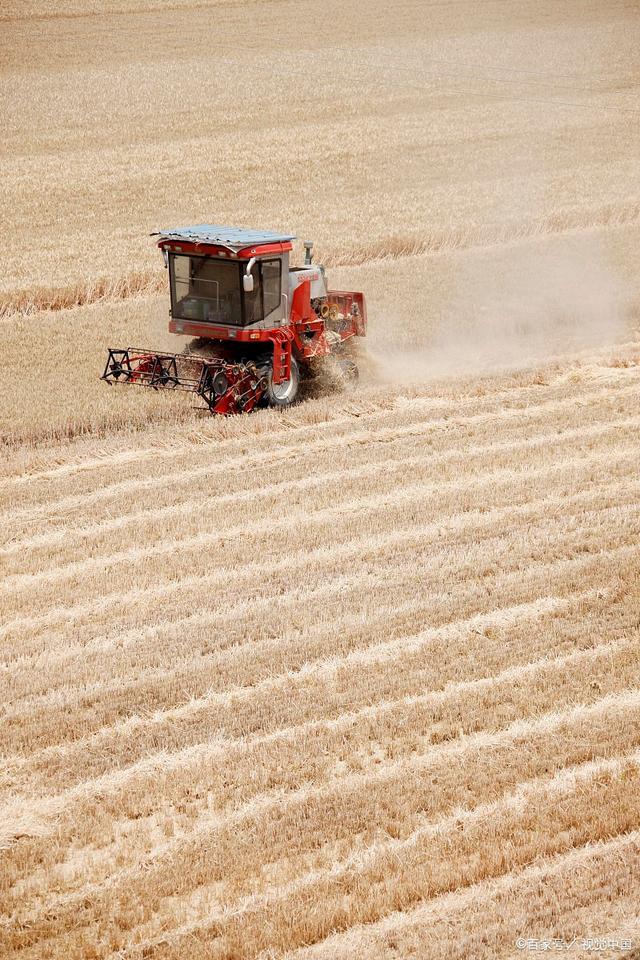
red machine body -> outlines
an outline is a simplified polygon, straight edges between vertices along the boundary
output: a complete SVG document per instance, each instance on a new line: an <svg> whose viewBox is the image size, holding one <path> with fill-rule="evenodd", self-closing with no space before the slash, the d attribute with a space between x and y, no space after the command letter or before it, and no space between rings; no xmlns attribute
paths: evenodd
<svg viewBox="0 0 640 960"><path fill-rule="evenodd" d="M324 358L334 355L349 377L358 373L347 348L348 340L366 335L366 305L363 293L327 289L324 267L312 263L310 242L305 244L306 254L304 266L288 267L293 236L208 225L163 232L158 243L169 271L171 302L169 331L195 339L195 349L176 355L144 350L110 350L103 377L108 382L122 382L195 392L205 400L211 412L226 414L250 410L263 401L275 406L288 406L296 397L300 379L310 374Z"/></svg>

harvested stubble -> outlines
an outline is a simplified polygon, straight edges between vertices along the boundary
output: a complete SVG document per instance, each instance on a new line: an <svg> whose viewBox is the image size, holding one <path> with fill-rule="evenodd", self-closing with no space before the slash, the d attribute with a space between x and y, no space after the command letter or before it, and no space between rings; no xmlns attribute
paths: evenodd
<svg viewBox="0 0 640 960"><path fill-rule="evenodd" d="M150 477L134 455L115 468L87 449L85 459L52 468L26 486L19 474L4 486L21 494L21 504L0 518L7 535L6 648L3 802L5 839L3 901L9 918L4 947L28 958L65 951L80 956L122 950L133 956L247 956L292 950L340 930L408 910L397 936L411 941L425 899L435 919L446 891L490 884L522 903L533 857L547 857L552 872L577 853L588 872L587 842L617 840L631 852L638 793L637 481L634 472L635 403L640 387L635 368L608 367L605 378L502 385L502 389L401 400L345 420L309 436L310 450L292 426L265 440L263 456L278 465L273 491L260 485L260 465L241 451L242 440L201 439L164 455L161 446L139 453L159 465ZM219 451L208 482L236 460L249 457L235 491L206 492L209 449ZM621 865L611 880L620 906L630 891ZM452 905L461 925L470 924L476 900ZM34 535L45 489L53 518ZM275 518L279 489L287 490L291 506L285 518ZM382 943L374 928L352 933L355 943ZM491 935L501 944L512 928L495 918ZM113 542L121 529L136 534L137 548ZM603 888L586 885L585 893L599 910ZM569 892L566 931L580 902ZM623 922L621 906L609 911L616 928Z"/></svg>

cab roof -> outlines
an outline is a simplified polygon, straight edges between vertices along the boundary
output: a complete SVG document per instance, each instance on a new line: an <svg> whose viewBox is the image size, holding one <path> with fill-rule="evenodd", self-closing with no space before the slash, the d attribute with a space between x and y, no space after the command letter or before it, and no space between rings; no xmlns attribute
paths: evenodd
<svg viewBox="0 0 640 960"><path fill-rule="evenodd" d="M295 235L285 234L269 231L248 229L229 226L210 224L202 224L159 231L153 236L159 236L161 240L170 240L188 243L217 245L225 247L235 252L254 246L269 244L290 242L295 239Z"/></svg>

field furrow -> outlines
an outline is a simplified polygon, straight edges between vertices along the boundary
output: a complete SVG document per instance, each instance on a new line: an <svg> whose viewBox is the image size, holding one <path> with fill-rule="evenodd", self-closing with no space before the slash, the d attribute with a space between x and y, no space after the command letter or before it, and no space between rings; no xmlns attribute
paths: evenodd
<svg viewBox="0 0 640 960"><path fill-rule="evenodd" d="M548 858L540 858L531 866L428 900L409 910L395 912L374 923L353 926L344 933L331 936L312 947L305 947L286 954L286 960L380 960L397 955L413 956L428 943L430 955L438 960L449 956L464 957L469 955L488 960L498 957L511 960L518 939L577 941L573 946L579 956L586 932L599 931L602 938L634 941L640 928L635 891L637 868L640 857L640 831L636 830ZM535 936L526 937L527 930L535 930ZM449 937L455 941L452 955Z"/></svg>
<svg viewBox="0 0 640 960"><path fill-rule="evenodd" d="M485 473L460 476L460 469L441 480L431 480L430 467L425 468L426 478L419 481L420 469L413 468L410 482L399 491L393 469L385 472L371 494L356 493L363 488L358 478L348 484L344 481L335 490L328 483L312 507L304 494L290 500L288 512L281 518L268 513L269 519L250 525L242 525L232 509L220 507L218 516L211 523L213 529L181 537L168 530L159 542L88 558L32 573L6 577L0 589L10 596L3 602L8 614L19 612L24 603L20 592L28 593L31 617L37 616L40 609L53 610L63 580L75 596L93 574L101 574L94 582L103 594L111 588L122 594L135 583L137 590L144 590L147 581L151 589L167 570L169 557L172 579L192 577L211 568L207 549L257 533L271 534L272 538L281 530L294 529L325 523L335 524L344 517L366 518L372 511L404 506L410 516L422 499L429 501L436 495L449 494L451 500L458 494L468 502L485 490L503 486L530 487L535 477L539 488L546 478L555 478L558 474L573 486L588 484L601 469L630 466L635 457L634 442L631 435L626 443L612 435L613 452L602 448L585 454L580 450L562 462L553 461L541 466L528 462L519 467L505 467ZM222 549L219 562L229 562ZM435 516L430 508L425 515Z"/></svg>
<svg viewBox="0 0 640 960"><path fill-rule="evenodd" d="M114 607L118 610L120 630L133 625L143 617L148 624L160 613L165 620L193 610L193 596L197 596L201 605L204 596L212 609L216 608L216 595L202 592L203 587L223 586L224 567L215 573L193 574L194 557L189 553L184 559L186 573L179 578L176 569L166 569L147 586L139 586L135 567L113 567L110 578L106 573L89 581L89 596L99 591L98 596L60 607L55 602L60 594L50 587L48 609L40 614L33 610L32 593L11 597L16 614L28 603L29 615L6 620L0 629L0 638L6 638L3 646L14 654L28 652L19 642L21 636L27 637L27 647L42 644L40 638L46 632L50 642L52 628L73 620L77 637L84 623L90 624L90 635L95 637L95 628L103 622L111 623ZM353 510L340 515L341 524L336 528L337 515L331 509L300 519L306 525L310 525L316 538L325 530L330 536L338 530L342 542L357 532L375 529L377 517L382 516L385 527L396 521L405 524L424 512L420 499L420 493L417 489L412 495L401 496L398 503L392 495L374 494L364 506L353 500ZM517 500L539 499L555 480L560 489L575 489L577 483L586 486L608 474L610 479L627 475L633 467L633 454L613 455L605 460L597 453L597 469L586 459L584 464L595 470L592 476L575 466L544 467L541 471L522 471L522 480L518 485ZM430 512L436 515L449 514L512 502L512 487L508 480L490 484L491 501L487 502L485 479L459 484L454 481L449 487L425 497ZM289 531L290 538L268 539L278 558L269 566L285 563L301 533L299 526L295 525ZM314 589L335 596L335 589L349 586L350 575L339 575ZM285 596L277 598L275 606L296 603L300 593L295 580L288 579ZM245 595L247 610L260 606L262 600ZM226 589L223 602L225 611L234 605ZM205 555L200 554L200 563L209 570ZM259 533L269 537L271 523ZM78 586L86 589L86 582L81 579ZM118 587L113 593L108 592L111 584ZM226 561L223 552L218 562ZM221 546L228 542L221 536ZM259 592L259 582L252 587Z"/></svg>
<svg viewBox="0 0 640 960"><path fill-rule="evenodd" d="M317 458L312 466L300 458L287 471L295 477L272 484L263 483L264 467L254 481L259 485L244 489L244 472L233 493L220 493L214 485L210 467L197 469L204 479L200 485L187 477L180 493L171 492L171 503L158 507L159 497L154 495L154 506L148 506L148 493L145 489L139 509L132 509L135 501L129 498L123 512L91 524L83 520L79 526L70 519L57 520L58 528L23 539L12 538L0 551L0 555L12 558L13 571L7 563L7 575L20 574L20 567L27 569L51 558L52 552L59 561L72 558L75 552L68 539L72 533L76 551L78 540L88 540L84 550L91 554L114 541L114 531L125 531L131 539L148 537L148 525L161 523L164 534L179 536L182 529L196 529L195 517L204 528L220 506L245 502L252 503L252 513L269 505L269 499L303 491L316 500L319 492L337 487L338 495L349 490L349 484L356 483L368 488L377 475L404 471L416 473L428 463L435 478L440 473L446 477L446 465L472 470L474 465L512 463L539 450L549 458L560 443L594 445L611 437L612 433L638 430L640 418L608 415L602 423L603 411L593 425L584 426L585 416L581 410L574 419L583 425L573 428L565 422L560 436L557 428L551 433L537 434L519 424L511 432L517 437L490 442L496 429L487 430L487 437L479 444L475 435L465 437L468 442L463 450L460 445L461 437L443 451L431 437L426 444L427 452L416 454L415 434L409 442L395 435L384 441L358 444L355 452L343 447L342 455L331 456L331 471L321 473L322 464Z"/></svg>
<svg viewBox="0 0 640 960"><path fill-rule="evenodd" d="M65 520L76 510L84 517L89 507L94 515L98 504L108 501L104 509L107 517L122 505L129 504L134 496L151 494L156 501L160 490L173 502L175 489L203 478L203 487L221 480L226 484L233 473L240 493L252 481L261 480L263 487L265 470L280 463L286 468L296 470L298 464L301 478L307 477L311 465L317 463L318 455L325 454L331 464L335 455L347 465L353 464L355 458L344 455L349 442L359 447L406 438L414 444L423 439L437 450L442 440L451 449L464 438L466 432L484 428L489 436L513 425L517 430L531 421L542 420L542 425L555 415L566 412L570 419L576 403L601 418L608 411L614 418L620 404L631 413L636 410L633 400L637 397L640 387L635 375L632 382L607 389L599 385L589 390L560 390L560 398L544 399L546 393L519 398L519 402L510 405L495 399L470 397L470 405L480 408L480 412L464 416L459 415L459 403L450 403L450 409L434 420L427 416L434 402L427 398L415 397L383 413L387 424L383 428L361 429L366 417L350 418L342 434L314 443L313 436L291 448L275 447L270 460L268 447L249 457L245 454L211 463L220 452L220 444L200 444L189 455L190 466L178 471L172 457L168 462L168 471L155 469L152 477L145 470L140 477L100 484L98 488L56 500L51 495L50 482L45 485L47 502L38 501L32 506L15 504L0 520L7 528L6 537L17 537L16 523L22 524L22 529L32 534L34 522L54 524L56 518ZM196 455L200 465L192 465ZM100 475L92 480L100 483Z"/></svg>
<svg viewBox="0 0 640 960"><path fill-rule="evenodd" d="M355 638L348 640L345 654L326 662L326 658L280 674L272 670L262 681L241 688L223 680L202 698L181 700L163 711L138 713L69 743L43 749L5 763L5 784L14 793L24 779L37 773L49 788L103 774L106 769L127 767L157 748L183 751L191 745L236 736L274 734L288 723L295 724L340 718L342 710L361 710L371 703L374 692L384 702L422 693L429 680L437 689L464 676L474 679L484 675L476 660L479 650L485 650L484 669L499 671L508 666L527 662L527 657L549 656L558 648L570 652L589 643L563 619L563 613L578 615L589 612L597 625L600 606L603 628L609 611L607 601L613 601L611 629L605 635L623 639L635 630L632 611L635 594L623 583L615 600L603 586L585 595L577 592L578 577L569 585L573 592L564 597L545 597L513 607L493 609L490 614L474 615L463 621L447 622L409 636L396 629L393 640L382 630L378 644L359 653ZM340 688L334 690L337 667L348 672L340 687L355 675L361 675L367 657L371 661L357 688L345 700ZM524 642L533 622L546 628L535 645ZM401 652L403 668L388 676L387 664ZM331 691L331 701L323 706L313 694L321 689ZM288 701L286 691L289 682L297 688ZM443 674L437 673L436 664L443 659ZM425 665L425 652L431 657Z"/></svg>
<svg viewBox="0 0 640 960"><path fill-rule="evenodd" d="M250 936L251 957L266 949L289 950L302 944L309 944L349 925L376 921L382 913L411 908L417 901L520 869L536 857L551 856L630 832L637 821L639 802L637 788L639 750L625 757L591 763L561 772L541 784L527 781L496 803L484 804L470 811L457 809L450 817L417 829L410 836L381 841L346 861L345 865L322 870L261 898L255 896L214 916L202 912L200 922L191 920L172 935L163 934L130 949L129 956L180 958L187 945L191 956L230 958ZM489 826L494 842L478 857L477 844ZM608 820L601 804L615 803L616 817Z"/></svg>
<svg viewBox="0 0 640 960"><path fill-rule="evenodd" d="M14 797L2 813L8 837L30 824L36 838L28 845L33 879L58 871L51 855L74 845L74 859L80 864L78 821L91 826L83 841L91 844L90 870L108 872L149 854L162 823L168 823L172 810L181 810L181 836L209 821L213 810L232 814L236 807L299 789L305 782L316 786L336 776L365 772L391 758L395 762L414 755L432 744L447 744L474 733L497 731L505 723L537 716L552 706L556 709L573 705L578 697L585 704L616 693L622 683L640 679L636 662L637 636L557 655L523 663L514 656L502 662L514 664L493 675L476 678L461 657L457 674L472 678L450 681L441 689L406 694L401 699L382 700L331 720L313 721L264 735L233 741L224 736L190 750L142 761L112 776L81 780L77 786L57 796L46 795L34 803L33 792L19 801ZM119 823L119 834L128 837L125 851L111 838L114 819ZM25 844L14 854L20 873L25 871ZM155 770L153 799L148 796L146 786L151 769ZM102 823L106 828L103 855L97 856ZM59 868L60 877L69 881L69 862ZM9 878L13 857L7 854L6 867ZM24 896L27 888L19 882L17 892ZM56 838L55 849L49 839L53 830ZM422 672L422 687L430 678ZM262 775L255 776L258 760ZM82 874L74 873L76 883Z"/></svg>
<svg viewBox="0 0 640 960"><path fill-rule="evenodd" d="M77 688L77 707L73 687L67 687L37 700L29 699L4 709L5 727L0 739L4 751L32 749L34 738L57 736L59 740L78 737L75 730L114 722L125 714L160 710L178 697L187 701L209 689L216 680L216 672L195 662L191 677L179 669L152 669L147 676L138 672L129 683L117 680L106 685L101 681L89 689ZM517 574L525 568L530 572L529 587L531 592L540 590L533 576L539 566L541 575L550 576L549 556L555 556L555 566L561 570L586 555L598 558L605 551L627 550L640 531L640 519L636 503L623 507L612 507L580 517L558 537L555 522L540 526L539 530L520 543L507 536L492 546L496 563ZM455 598L460 580L464 584L478 568L478 555L487 545L481 541L477 546L463 545L460 558L452 548L412 550L412 576L397 579L387 576L385 590L412 592L420 588L433 596L431 600ZM349 579L361 588L382 576L377 572L387 563L383 555L377 564L367 557L353 566ZM489 568L483 572L484 591L491 592L496 568ZM307 591L296 589L292 596L304 607L308 607ZM368 648L347 655L352 662L369 657ZM289 597L284 584L272 590L275 595ZM309 668L302 667L303 674L309 674ZM258 597L253 605L263 603Z"/></svg>
<svg viewBox="0 0 640 960"><path fill-rule="evenodd" d="M113 635L95 636L85 644L56 643L53 634L46 638L46 649L41 653L19 656L16 649L4 662L4 677L0 676L0 690L7 702L14 702L24 696L53 691L70 683L64 667L72 667L76 685L91 683L92 676L103 677L105 671L122 680L130 673L140 676L140 660L142 656L148 668L161 668L170 656L174 671L198 650L200 669L205 668L212 651L210 643L202 644L201 630L215 625L215 614L206 610L170 622ZM419 549L436 533L441 544L445 537L450 550L457 549L470 538L471 548L488 537L511 536L514 521L529 525L540 521L540 510L555 508L562 511L563 520L576 519L589 507L589 514L611 510L613 499L618 510L635 502L639 486L628 479L595 487L581 494L530 501L521 507L501 508L467 512L459 517L448 517L436 525L430 524L352 539L331 554L334 563L353 560L366 551L368 557L382 558L388 549ZM402 605L398 601L386 607L380 602L366 619L371 630L384 617L390 630L395 616L402 613ZM301 551L290 556L284 566L299 571L311 560L324 559L317 551ZM214 643L216 653L225 648L242 646L232 634ZM251 655L255 677L259 668L260 648L258 640L251 642ZM406 611L416 616L420 604L409 599ZM191 642L185 646L184 631L188 631ZM272 645L268 652L272 662L276 652ZM283 638L277 648L281 652L286 644ZM283 565L274 563L269 569L281 569ZM343 617L340 622L343 633L346 626Z"/></svg>
<svg viewBox="0 0 640 960"><path fill-rule="evenodd" d="M600 352L592 346L585 354L586 369L578 357L575 379L566 376L563 366L553 365L543 375L525 368L511 374L506 385L504 376L486 376L479 386L476 381L444 380L431 385L427 394L416 384L407 384L400 397L380 389L343 397L338 408L330 397L297 407L280 416L276 411L257 412L252 418L231 420L207 417L177 433L173 425L153 424L133 447L128 435L112 434L106 447L104 441L80 437L70 444L20 449L0 467L0 490L9 490L16 503L36 503L60 481L60 491L89 494L123 480L123 474L132 478L149 477L150 469L171 472L182 458L190 459L200 451L207 455L212 450L232 459L234 454L247 457L247 465L271 455L276 459L309 450L339 447L340 436L362 432L361 427L389 417L406 425L415 413L457 411L462 404L478 405L482 398L497 401L508 408L513 401L525 408L530 404L537 405L542 398L575 396L581 403L588 403L588 382L596 378L604 403L608 395L601 389L606 382L614 395L620 387L637 379L634 361L640 342L635 340L617 345L614 350L606 343Z"/></svg>
<svg viewBox="0 0 640 960"><path fill-rule="evenodd" d="M194 836L160 845L142 874L138 867L111 876L108 882L97 887L90 884L72 898L46 904L38 915L20 914L28 924L21 942L26 947L33 936L58 936L72 927L91 939L109 918L126 927L126 918L118 907L123 884L139 922L148 884L173 914L172 923L179 922L193 904L180 902L187 892L206 884L209 889L191 894L201 909L212 896L220 917L205 923L204 938L233 937L236 924L251 924L252 933L264 926L265 912L280 919L279 949L297 945L288 939L286 917L312 899L326 908L312 919L313 938L307 929L297 942L309 942L344 924L345 910L363 904L357 920L371 919L372 901L387 911L410 904L405 898L417 882L422 897L442 892L439 871L461 871L457 886L528 863L533 843L542 845L537 852L548 854L630 829L638 812L637 690L600 700L596 704L517 723L496 734L480 734L413 759L381 764L372 774L342 776L325 788L301 789L285 800L277 797L268 804L253 804L218 826L201 826ZM594 760L599 749L585 744L583 729L587 717L594 746L613 729L636 752L611 760ZM513 837L510 847L496 845L481 864L472 854L476 829L483 829L487 816L493 817L497 834ZM240 910L231 898L228 913L219 898L222 878L229 897L241 898L261 893L265 880L274 892ZM383 870L395 880L379 903L380 888L373 880ZM162 919L143 910L146 933ZM618 798L614 823L607 807L608 791ZM190 865L182 880L175 872L176 857ZM269 834L269 847L256 863L255 855ZM543 832L536 826L550 820L554 828ZM582 763L584 770L552 771ZM192 925L178 936L198 932ZM248 847L243 837L252 836Z"/></svg>

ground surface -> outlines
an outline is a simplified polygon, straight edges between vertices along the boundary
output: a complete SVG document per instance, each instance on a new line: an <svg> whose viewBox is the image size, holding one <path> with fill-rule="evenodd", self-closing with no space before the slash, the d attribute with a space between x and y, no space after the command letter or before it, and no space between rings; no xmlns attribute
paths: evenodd
<svg viewBox="0 0 640 960"><path fill-rule="evenodd" d="M369 4L271 2L94 4L70 0L58 5L4 3L1 13L4 231L0 285L4 355L0 386L1 606L0 955L23 958L272 958L370 960L528 956L526 941L575 940L570 955L615 957L640 946L640 599L638 437L640 418L638 83L640 18L636 2L484 2ZM96 384L106 344L167 345L165 279L147 235L153 228L208 219L287 229L314 237L335 286L366 290L372 329L362 385L354 392L311 398L283 415L268 411L229 420L202 418L185 400ZM610 942L594 952L582 942L591 936Z"/></svg>

